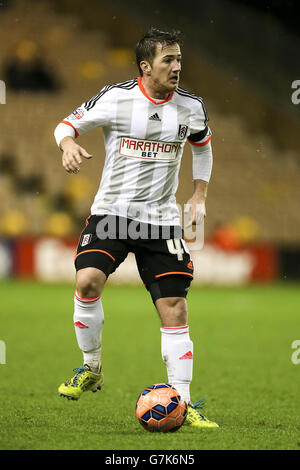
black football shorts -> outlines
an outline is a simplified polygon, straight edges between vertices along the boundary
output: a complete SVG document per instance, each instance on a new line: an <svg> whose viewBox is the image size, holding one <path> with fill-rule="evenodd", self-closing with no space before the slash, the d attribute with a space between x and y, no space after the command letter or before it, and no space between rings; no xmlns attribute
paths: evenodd
<svg viewBox="0 0 300 470"><path fill-rule="evenodd" d="M80 236L75 257L75 267L77 271L87 267L94 267L104 272L107 277L115 271L126 258L129 252L134 252L139 273L144 284L151 294L153 301L161 297L178 296L185 297L193 277L193 265L184 239L181 227L162 227L144 224L117 216L104 216L92 215L87 218L85 226Z"/></svg>

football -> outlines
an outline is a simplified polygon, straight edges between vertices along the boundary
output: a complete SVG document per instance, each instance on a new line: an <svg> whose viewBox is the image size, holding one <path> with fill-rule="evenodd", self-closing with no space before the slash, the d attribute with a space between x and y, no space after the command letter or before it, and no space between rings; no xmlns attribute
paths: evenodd
<svg viewBox="0 0 300 470"><path fill-rule="evenodd" d="M181 399L181 397L175 388L171 385L164 383L158 383L145 388L139 396L136 405L136 415L143 428L151 432L173 432L178 430L184 423L187 413L187 403Z"/></svg>

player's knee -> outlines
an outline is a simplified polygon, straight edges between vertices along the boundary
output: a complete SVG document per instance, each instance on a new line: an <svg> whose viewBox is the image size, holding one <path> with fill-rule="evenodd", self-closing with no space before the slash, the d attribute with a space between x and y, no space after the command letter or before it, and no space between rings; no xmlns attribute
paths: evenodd
<svg viewBox="0 0 300 470"><path fill-rule="evenodd" d="M92 268L86 268L77 272L76 289L79 296L83 298L91 298L96 297L100 295L105 281L105 278L98 272Z"/></svg>
<svg viewBox="0 0 300 470"><path fill-rule="evenodd" d="M91 298L96 297L100 295L100 290L95 280L86 278L82 278L76 285L76 289L79 296L83 298Z"/></svg>

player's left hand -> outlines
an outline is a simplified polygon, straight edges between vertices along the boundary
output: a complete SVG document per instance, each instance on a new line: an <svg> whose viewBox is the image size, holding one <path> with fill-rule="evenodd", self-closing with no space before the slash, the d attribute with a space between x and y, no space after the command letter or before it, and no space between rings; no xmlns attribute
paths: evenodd
<svg viewBox="0 0 300 470"><path fill-rule="evenodd" d="M206 212L205 201L203 198L191 197L187 202L184 207L184 227L188 228L192 226L193 225L200 225L204 219L206 215Z"/></svg>

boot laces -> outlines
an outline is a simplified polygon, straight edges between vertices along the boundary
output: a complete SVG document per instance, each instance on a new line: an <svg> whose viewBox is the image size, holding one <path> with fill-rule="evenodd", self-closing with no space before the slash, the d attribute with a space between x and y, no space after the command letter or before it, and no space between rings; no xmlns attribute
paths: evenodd
<svg viewBox="0 0 300 470"><path fill-rule="evenodd" d="M73 368L73 372L75 372L75 374L72 385L75 386L77 386L77 384L81 376L87 370L82 366L79 367L74 369Z"/></svg>
<svg viewBox="0 0 300 470"><path fill-rule="evenodd" d="M193 404L189 404L190 407L197 412L197 413L201 418L202 420L206 420L205 416L204 415L200 413L200 409L202 409L205 405L205 398L201 398L201 399L197 401Z"/></svg>

